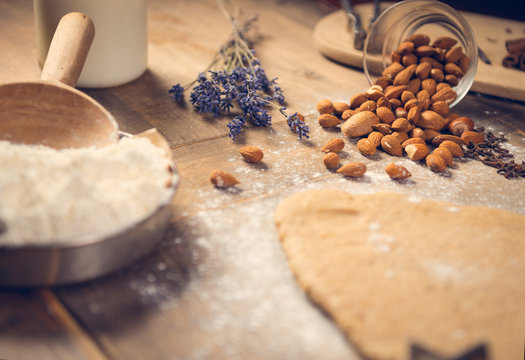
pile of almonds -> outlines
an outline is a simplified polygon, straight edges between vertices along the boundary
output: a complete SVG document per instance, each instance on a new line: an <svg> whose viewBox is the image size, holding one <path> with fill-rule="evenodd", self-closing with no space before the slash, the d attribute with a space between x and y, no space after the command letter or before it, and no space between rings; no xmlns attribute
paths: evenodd
<svg viewBox="0 0 525 360"><path fill-rule="evenodd" d="M432 42L426 34L414 34L399 45L398 49L391 54L392 62L370 88L364 92L352 96L349 103L321 100L316 107L320 115L318 120L321 127L336 127L342 123L341 130L346 137L361 138L357 143L358 150L365 155L374 155L378 146L390 155L401 156L405 153L412 161L425 160L428 167L434 171L442 171L452 164L453 157L463 156L462 145L477 144L484 141L484 133L474 131L474 123L472 119L450 112L449 105L457 98L457 94L452 87L456 86L467 70L469 61L461 46L457 46L457 40L450 37L439 37Z"/></svg>

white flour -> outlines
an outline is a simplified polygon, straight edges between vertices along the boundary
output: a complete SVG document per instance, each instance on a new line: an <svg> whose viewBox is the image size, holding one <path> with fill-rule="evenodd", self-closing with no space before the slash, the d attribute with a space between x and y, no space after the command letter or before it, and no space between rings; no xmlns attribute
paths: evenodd
<svg viewBox="0 0 525 360"><path fill-rule="evenodd" d="M163 151L144 138L124 138L116 144L97 149L91 148L57 150L42 146L28 145L16 145L0 140L0 244L20 245L30 243L63 243L72 241L76 237L92 234L109 234L115 232L147 217L160 205L168 201L174 189L165 185L172 175L168 171L168 161Z"/></svg>

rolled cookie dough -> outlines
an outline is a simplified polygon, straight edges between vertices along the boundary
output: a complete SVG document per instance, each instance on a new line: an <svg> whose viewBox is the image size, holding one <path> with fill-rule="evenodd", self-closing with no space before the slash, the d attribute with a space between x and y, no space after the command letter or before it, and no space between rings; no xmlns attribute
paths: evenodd
<svg viewBox="0 0 525 360"><path fill-rule="evenodd" d="M334 320L360 352L369 358L408 360L410 344L416 343L444 356L455 356L482 342L488 345L492 360L523 359L525 335L525 216L495 208L463 206L449 203L418 199L392 193L352 195L342 191L326 189L294 194L282 202L275 215L280 239L292 270L301 286Z"/></svg>

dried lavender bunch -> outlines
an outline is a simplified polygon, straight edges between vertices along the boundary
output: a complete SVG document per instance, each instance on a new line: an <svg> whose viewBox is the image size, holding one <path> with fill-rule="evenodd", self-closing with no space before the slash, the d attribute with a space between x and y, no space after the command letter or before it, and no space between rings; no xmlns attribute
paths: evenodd
<svg viewBox="0 0 525 360"><path fill-rule="evenodd" d="M205 72L199 74L196 80L185 86L178 84L174 85L169 91L175 101L184 102L184 91L193 87L190 97L190 102L198 112L208 112L217 117L224 114L232 114L232 110L239 110L240 114L235 116L227 125L229 129L229 135L234 141L246 123L250 123L254 126L271 126L272 116L267 112L270 107L277 108L286 119L290 129L298 134L300 139L309 137L309 128L297 112L289 116L286 112L285 99L282 89L278 86L276 78L269 80L254 51L250 46L247 37L247 33L255 21L255 17L240 22L240 16L231 16L226 9L222 0L218 0L219 6L232 25L232 34L230 39L219 51Z"/></svg>

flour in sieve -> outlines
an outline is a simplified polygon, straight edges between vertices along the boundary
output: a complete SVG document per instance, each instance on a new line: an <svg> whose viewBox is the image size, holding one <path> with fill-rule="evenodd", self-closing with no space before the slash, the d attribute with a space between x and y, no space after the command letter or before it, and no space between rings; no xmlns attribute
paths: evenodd
<svg viewBox="0 0 525 360"><path fill-rule="evenodd" d="M174 188L165 186L172 174L168 172L168 161L163 150L155 146L147 138L123 138L119 143L100 148L89 148L56 150L48 147L33 145L18 145L0 140L0 220L5 231L0 234L0 245L19 245L33 243L64 243L80 236L92 234L109 234L120 230L147 217L160 205L167 202L171 197Z"/></svg>

